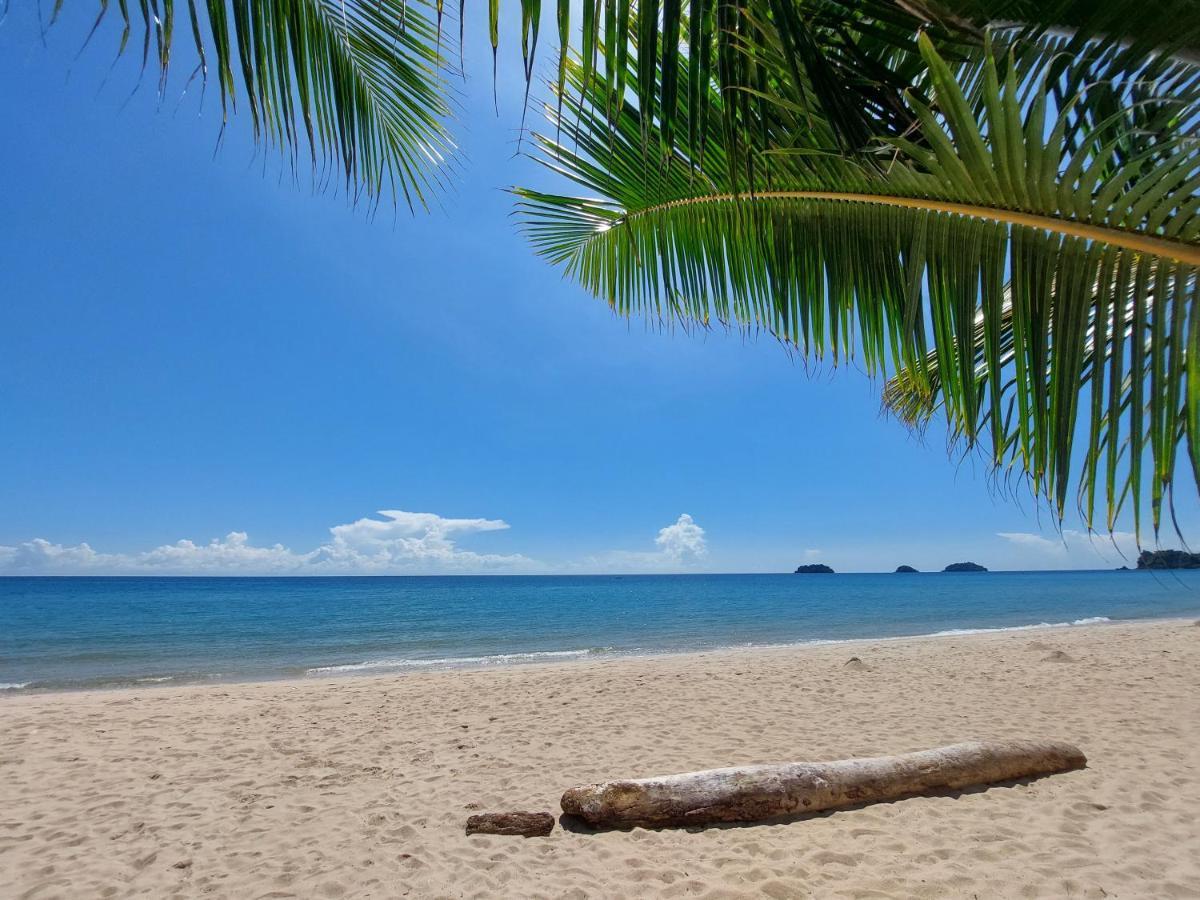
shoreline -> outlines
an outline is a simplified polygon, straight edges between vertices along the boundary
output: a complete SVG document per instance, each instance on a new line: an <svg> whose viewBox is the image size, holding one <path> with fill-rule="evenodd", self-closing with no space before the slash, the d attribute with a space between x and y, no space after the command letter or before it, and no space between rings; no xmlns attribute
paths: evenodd
<svg viewBox="0 0 1200 900"><path fill-rule="evenodd" d="M1167 898L1200 896L1200 859L1186 850L1194 843L1200 779L1200 630L1190 618L1029 630L719 651L443 672L29 694L0 703L0 893L45 897L116 896L295 897L627 898L631 896L733 900L827 897ZM974 739L1062 740L1086 753L1088 768L1040 779L924 795L780 822L734 827L599 832L559 825L544 839L464 835L465 818L478 811L557 810L563 790L582 783L756 763L853 759L928 749Z"/></svg>
<svg viewBox="0 0 1200 900"><path fill-rule="evenodd" d="M387 579L381 584L354 579L335 587L325 579L304 579L302 585L276 579L196 580L159 579L119 580L26 579L22 588L0 596L0 628L8 639L0 663L0 695L190 684L230 684L329 676L504 668L511 665L712 651L717 649L892 638L1086 623L1099 618L1126 621L1200 615L1200 577L1124 579L1119 572L943 575L919 580L888 575L811 579L791 575L676 578L556 579L535 584L527 579L474 584L469 579Z"/></svg>
<svg viewBox="0 0 1200 900"><path fill-rule="evenodd" d="M73 687L40 687L0 688L0 706L15 699L129 692L204 690L246 686L335 684L346 681L386 682L408 678L560 669L564 667L618 665L625 662L651 662L656 660L699 659L738 655L803 653L821 648L852 648L857 645L892 644L1044 632L1077 632L1081 630L1162 625L1186 626L1200 623L1200 618L1182 616L1115 619L1091 617L1070 622L1046 623L988 628L949 629L932 633L813 640L768 644L732 645L707 648L613 651L574 650L505 654L489 657L470 657L466 665L446 660L422 661L417 664L375 667L358 664L308 669L305 673L258 677L216 676L177 681L176 677L147 677L144 681ZM498 657L537 657L503 662L487 662Z"/></svg>

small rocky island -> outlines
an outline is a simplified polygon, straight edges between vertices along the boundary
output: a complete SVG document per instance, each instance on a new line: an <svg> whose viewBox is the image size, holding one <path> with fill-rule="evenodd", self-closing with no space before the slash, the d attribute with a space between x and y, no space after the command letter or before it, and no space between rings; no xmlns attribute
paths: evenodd
<svg viewBox="0 0 1200 900"><path fill-rule="evenodd" d="M793 574L834 574L835 572L832 568L824 564L809 564L798 566Z"/></svg>
<svg viewBox="0 0 1200 900"><path fill-rule="evenodd" d="M1191 553L1179 550L1159 550L1155 551L1141 551L1137 561L1136 568L1140 570L1145 569L1200 569L1200 553Z"/></svg>
<svg viewBox="0 0 1200 900"><path fill-rule="evenodd" d="M951 564L945 567L944 572L988 572L987 568L976 563L967 561Z"/></svg>
<svg viewBox="0 0 1200 900"><path fill-rule="evenodd" d="M902 574L917 573L920 571L908 565L901 565L896 568L895 573L898 574Z"/></svg>

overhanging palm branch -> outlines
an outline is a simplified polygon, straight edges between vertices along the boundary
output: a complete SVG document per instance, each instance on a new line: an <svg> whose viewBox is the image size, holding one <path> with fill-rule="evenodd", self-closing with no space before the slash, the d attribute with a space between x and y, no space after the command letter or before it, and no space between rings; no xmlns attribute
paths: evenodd
<svg viewBox="0 0 1200 900"><path fill-rule="evenodd" d="M582 0L578 22L572 21L572 0L557 0L553 13L558 29L558 84L562 86L572 39L583 63L577 89L612 113L629 100L660 124L656 134L668 154L680 143L693 158L704 155L696 140L707 133L708 105L683 98L680 85L715 82L725 92L762 87L766 73L753 54L738 52L749 42L778 43L795 75L809 84L811 110L828 124L834 144L847 154L862 153L879 134L901 134L912 122L902 95L925 79L915 35L925 29L951 58L981 42L990 24L1005 23L1025 36L1052 33L1079 48L1098 35L1118 39L1130 70L1152 55L1196 55L1200 44L1200 0L1160 0L1149 16L1141 0L674 0ZM196 75L206 80L211 65L226 113L241 99L258 138L278 145L294 156L307 143L314 165L336 162L349 186L373 196L401 191L410 205L424 205L453 146L443 122L449 111L442 75L444 0L188 0L186 17L174 0L116 0L121 22L120 50L140 43L143 68L154 65L164 85L178 29L189 33L200 60ZM521 48L527 81L533 78L543 7L541 0L520 0ZM720 105L730 155L736 156L736 140L749 138L748 93L739 102ZM501 0L488 0L488 23L494 63L499 44ZM110 9L110 0L100 0L94 33ZM465 0L457 5L461 44ZM66 0L55 0L52 17L58 16Z"/></svg>
<svg viewBox="0 0 1200 900"><path fill-rule="evenodd" d="M1121 382L1106 382L1116 368L1113 354L1124 354L1127 367L1135 332L1136 297L1119 298L1106 291L1107 302L1089 309L1089 323L1082 346L1080 389L1086 392L1086 404L1077 427L1089 429L1079 480L1078 511L1090 531L1096 529L1097 500L1102 496L1108 512L1104 525L1110 533L1116 528L1115 516L1128 496L1132 482L1116 480L1128 451L1120 436L1120 420L1128 415L1135 391L1155 378L1150 362L1153 357L1153 332L1147 328L1136 337L1144 344L1142 372L1128 372ZM998 468L1008 472L1019 462L1017 434L1004 424L1018 415L1017 382L1014 373L1018 347L1013 324L1014 308L1007 294L997 323L989 323L978 313L971 338L977 394L992 399L979 421L991 431L995 442L991 449ZM883 393L883 408L916 432L924 432L940 409L939 366L936 349L927 355L924 368L927 378L914 377L913 370L902 369L886 382ZM950 445L970 442L951 420ZM1178 425L1186 431L1187 409L1181 410ZM990 378L992 371L1004 372L1001 383ZM992 417L1000 414L1000 427L993 428ZM1153 308L1153 292L1143 301ZM1050 369L1045 378L1052 380L1057 374ZM1142 317L1144 327L1154 317ZM1151 421L1148 407L1142 418Z"/></svg>
<svg viewBox="0 0 1200 900"><path fill-rule="evenodd" d="M441 0L435 8L428 0L188 0L186 14L171 0L117 0L121 29L119 53L125 52L135 30L139 28L142 68L155 67L160 91L165 87L180 29L189 34L199 62L189 79L214 77L225 117L240 104L249 114L256 140L281 149L294 162L305 145L315 173L330 165L340 170L348 190L375 198L403 199L410 207L425 206L444 178L444 165L455 149L445 123L451 112L439 56ZM89 41L110 11L110 0L102 0ZM58 15L64 0L55 0L54 16Z"/></svg>
<svg viewBox="0 0 1200 900"><path fill-rule="evenodd" d="M722 92L760 89L763 72L754 52L739 52L765 44L779 44L792 75L810 85L809 109L824 119L842 153L861 153L879 133L900 133L909 122L903 94L922 80L924 65L917 46L917 33L929 33L949 59L979 48L987 34L1000 28L1021 38L1020 47L1036 47L1035 38L1053 37L1067 52L1080 52L1097 40L1119 49L1120 68L1131 73L1151 58L1200 58L1200 0L1161 0L1149 14L1140 0L756 0L582 0L581 71L575 87L580 97L601 101L605 110L618 110L627 99L645 113L644 123L657 119L665 153L682 144L692 158L701 155L695 141L706 132L707 104L686 102L680 86L685 78L694 86L714 81ZM752 141L743 96L719 106L727 142ZM570 0L558 0L560 36L569 34ZM559 83L563 84L568 49L565 37L560 37ZM593 80L605 85L601 97L595 97ZM493 18L500 0L492 0Z"/></svg>
<svg viewBox="0 0 1200 900"><path fill-rule="evenodd" d="M569 102L564 116L582 124L576 150L544 135L538 139L546 163L600 197L583 199L519 191L524 225L536 248L623 314L644 313L703 324L716 321L764 328L807 355L858 356L870 372L899 368L915 391L934 399L969 445L987 439L997 465L1014 464L1062 517L1079 456L1088 485L1105 478L1109 528L1127 499L1136 525L1148 489L1154 529L1175 479L1178 447L1200 475L1200 311L1195 300L1200 252L1200 149L1195 140L1200 93L1196 68L1179 58L1151 57L1134 66L1122 41L1092 41L1060 66L1044 65L1071 36L1051 35L994 48L988 31L985 47L950 66L925 36L920 39L932 108L917 91L904 97L914 125L908 135L887 134L866 158L838 152L837 125L817 112L816 89L804 71L787 64L783 43L760 39L737 49L766 70L765 86L749 104L703 81L694 93L708 105L705 161L674 148L663 166L645 148L662 142L661 125L627 102L610 124L601 91L586 89L581 68L571 74L591 103ZM1089 370L1088 340L1115 344L1093 375L1089 429L1079 424ZM729 104L740 105L736 137L726 123Z"/></svg>

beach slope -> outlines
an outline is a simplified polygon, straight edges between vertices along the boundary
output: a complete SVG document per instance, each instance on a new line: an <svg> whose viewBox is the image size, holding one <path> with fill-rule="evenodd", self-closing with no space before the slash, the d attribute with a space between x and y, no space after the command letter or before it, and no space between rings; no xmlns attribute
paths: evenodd
<svg viewBox="0 0 1200 900"><path fill-rule="evenodd" d="M1200 628L1189 622L1120 624L396 676L0 697L0 897L631 897L1200 897ZM557 809L562 790L576 783L758 762L835 759L911 751L974 738L1044 738L1071 741L1087 753L1088 769L1024 783L900 800L765 826L596 833L558 828L546 838L465 836L464 820L476 810Z"/></svg>

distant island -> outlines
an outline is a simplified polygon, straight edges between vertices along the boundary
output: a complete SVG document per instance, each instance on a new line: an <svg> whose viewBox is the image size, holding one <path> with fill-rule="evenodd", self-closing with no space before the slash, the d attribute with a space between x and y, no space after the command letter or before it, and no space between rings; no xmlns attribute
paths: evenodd
<svg viewBox="0 0 1200 900"><path fill-rule="evenodd" d="M895 571L896 574L918 573L920 571L908 565L899 565Z"/></svg>
<svg viewBox="0 0 1200 900"><path fill-rule="evenodd" d="M834 574L835 572L832 568L824 564L809 564L798 566L793 574Z"/></svg>
<svg viewBox="0 0 1200 900"><path fill-rule="evenodd" d="M1156 551L1142 551L1137 560L1136 568L1140 570L1145 569L1200 569L1200 553L1191 553L1179 550L1160 550Z"/></svg>
<svg viewBox="0 0 1200 900"><path fill-rule="evenodd" d="M988 572L987 568L976 563L967 561L969 562L963 562L951 564L945 567L944 572Z"/></svg>

